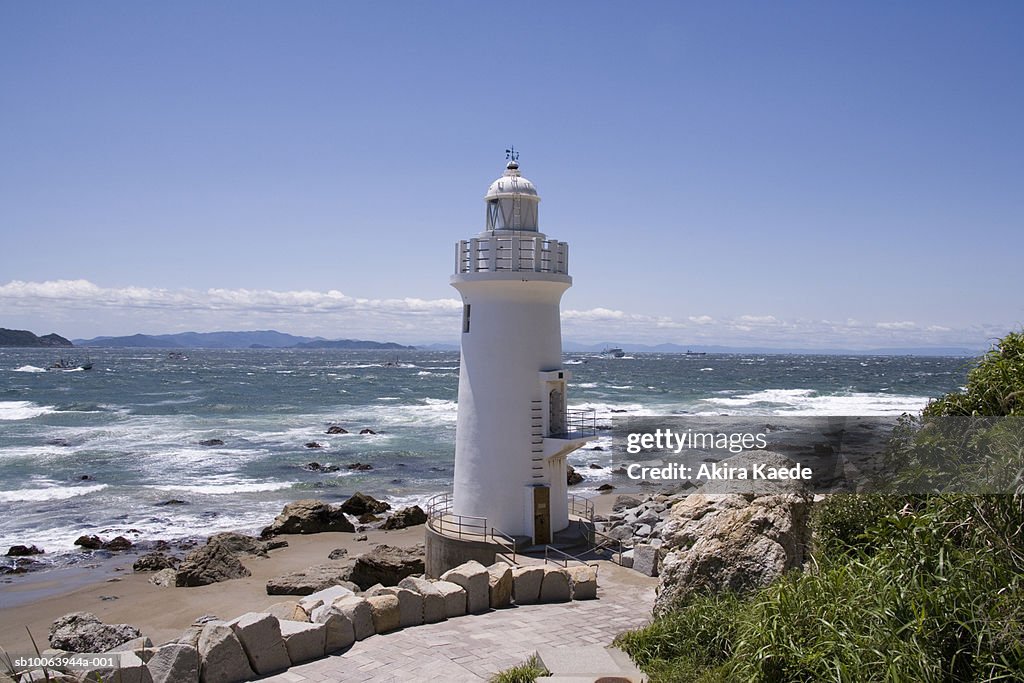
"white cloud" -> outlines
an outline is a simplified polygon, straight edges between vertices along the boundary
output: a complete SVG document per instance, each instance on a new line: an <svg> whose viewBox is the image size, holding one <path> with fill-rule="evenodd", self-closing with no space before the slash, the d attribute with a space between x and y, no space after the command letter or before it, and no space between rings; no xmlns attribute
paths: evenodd
<svg viewBox="0 0 1024 683"><path fill-rule="evenodd" d="M239 289L215 288L204 290L132 287L102 287L86 280L57 280L42 282L13 281L0 286L0 327L18 326L43 333L53 331L75 337L124 334L271 328L296 334L393 340L402 342L457 341L461 301L453 298L427 299L413 297L377 299L352 296L339 291ZM767 314L717 318L706 314L675 318L597 307L583 310L570 309L562 312L563 337L583 342L664 343L742 346L747 345L808 348L821 347L869 348L876 346L961 345L984 346L987 340L1002 334L1011 326L990 325L956 329L948 326L901 321L868 322L852 318L833 320L787 319Z"/></svg>

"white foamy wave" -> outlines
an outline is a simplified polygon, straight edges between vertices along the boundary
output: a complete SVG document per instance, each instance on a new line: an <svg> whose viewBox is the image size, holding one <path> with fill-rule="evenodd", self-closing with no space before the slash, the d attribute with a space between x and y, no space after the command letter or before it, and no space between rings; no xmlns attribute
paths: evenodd
<svg viewBox="0 0 1024 683"><path fill-rule="evenodd" d="M30 365L25 365L20 367L13 370L15 372L37 373L41 373L46 372L46 369Z"/></svg>
<svg viewBox="0 0 1024 683"><path fill-rule="evenodd" d="M36 502L56 500L62 500L97 492L107 488L107 484L101 484L86 486L65 486L46 484L38 487L5 491L0 491L0 502Z"/></svg>
<svg viewBox="0 0 1024 683"><path fill-rule="evenodd" d="M229 494L274 491L291 488L297 482L286 481L282 482L228 482L216 484L184 485L171 484L167 485L151 485L144 488L170 492L176 491L206 495L225 495Z"/></svg>
<svg viewBox="0 0 1024 683"><path fill-rule="evenodd" d="M704 403L721 406L742 414L764 413L776 415L789 415L793 414L827 416L831 415L868 416L886 416L899 415L905 412L916 412L925 407L929 399L923 396L894 395L883 393L852 392L845 394L820 395L813 390L801 389L768 390L727 398L713 398L703 399Z"/></svg>
<svg viewBox="0 0 1024 683"><path fill-rule="evenodd" d="M22 420L29 419L56 411L52 406L41 406L29 401L0 401L0 420Z"/></svg>

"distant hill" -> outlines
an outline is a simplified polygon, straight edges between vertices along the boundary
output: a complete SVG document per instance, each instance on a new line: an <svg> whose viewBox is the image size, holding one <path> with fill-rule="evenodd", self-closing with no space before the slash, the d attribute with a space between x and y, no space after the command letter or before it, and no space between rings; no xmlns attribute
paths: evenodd
<svg viewBox="0 0 1024 683"><path fill-rule="evenodd" d="M73 347L72 342L54 333L42 336L38 336L30 331L22 330L13 330L4 328L0 328L0 347Z"/></svg>
<svg viewBox="0 0 1024 683"><path fill-rule="evenodd" d="M296 344L295 348L312 349L372 349L395 350L410 350L416 348L412 346L406 346L391 342L381 342L358 340L343 339L341 340L318 340Z"/></svg>
<svg viewBox="0 0 1024 683"><path fill-rule="evenodd" d="M260 331L230 331L203 333L189 332L175 334L155 335L140 334L116 337L100 337L84 340L75 340L78 346L114 348L235 349L325 348L352 349L403 349L412 348L389 342L350 340L331 341L319 338L296 336L272 330Z"/></svg>

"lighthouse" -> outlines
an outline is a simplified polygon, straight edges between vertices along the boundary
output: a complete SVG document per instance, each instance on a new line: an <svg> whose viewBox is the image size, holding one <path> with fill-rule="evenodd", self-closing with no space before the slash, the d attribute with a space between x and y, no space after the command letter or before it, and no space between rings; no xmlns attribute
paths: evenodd
<svg viewBox="0 0 1024 683"><path fill-rule="evenodd" d="M568 244L548 237L540 229L537 187L521 174L517 154L509 149L504 173L490 185L484 198L486 210L483 232L456 243L454 272L450 281L462 297L461 346L454 480L450 511L454 519L475 521L476 527L537 544L550 544L553 534L569 526L571 509L567 487L566 457L593 437L584 411L568 411L565 403L570 373L562 366L560 299L571 285Z"/></svg>

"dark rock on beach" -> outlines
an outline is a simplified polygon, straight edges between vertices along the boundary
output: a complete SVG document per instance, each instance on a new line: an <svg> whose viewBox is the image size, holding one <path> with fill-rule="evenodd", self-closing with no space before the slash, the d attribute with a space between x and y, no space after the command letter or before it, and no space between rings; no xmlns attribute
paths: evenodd
<svg viewBox="0 0 1024 683"><path fill-rule="evenodd" d="M6 554L9 557L23 557L33 555L43 554L45 551L34 545L27 546L23 545L14 545L9 548Z"/></svg>
<svg viewBox="0 0 1024 683"><path fill-rule="evenodd" d="M49 640L51 647L69 652L103 653L141 636L139 629L126 624L104 624L93 614L85 612L75 612L63 616L54 621L49 631Z"/></svg>
<svg viewBox="0 0 1024 683"><path fill-rule="evenodd" d="M348 587L352 590L358 590L357 586L348 582L352 569L352 561L320 564L303 570L282 575L268 580L266 587L267 595L309 595L320 590L336 585L342 585Z"/></svg>
<svg viewBox="0 0 1024 683"><path fill-rule="evenodd" d="M229 550L224 544L213 542L199 548L189 553L179 566L176 575L176 587L190 587L206 585L222 581L250 576L251 572L243 565L236 555Z"/></svg>
<svg viewBox="0 0 1024 683"><path fill-rule="evenodd" d="M384 586L393 586L406 577L425 573L423 545L406 548L384 545L378 545L370 552L355 558L349 580L365 590L378 583Z"/></svg>
<svg viewBox="0 0 1024 683"><path fill-rule="evenodd" d="M344 513L351 514L356 516L368 513L382 513L392 508L389 504L383 501L379 501L371 496L357 491L351 497L341 504L340 508Z"/></svg>
<svg viewBox="0 0 1024 683"><path fill-rule="evenodd" d="M133 571L139 572L146 571L159 571L165 569L176 569L181 562L181 559L159 552L154 552L139 557L133 565Z"/></svg>
<svg viewBox="0 0 1024 683"><path fill-rule="evenodd" d="M367 512L362 514L358 516L357 521L361 524L368 524L374 522L379 521L380 518L376 515L372 513Z"/></svg>
<svg viewBox="0 0 1024 683"><path fill-rule="evenodd" d="M218 544L222 545L231 552L237 554L248 554L265 557L270 547L269 543L255 537L235 532L222 532L213 535L208 538L207 544Z"/></svg>
<svg viewBox="0 0 1024 683"><path fill-rule="evenodd" d="M426 523L427 519L426 513L418 506L411 506L400 510L395 513L386 520L381 528L385 530L393 530L405 528Z"/></svg>
<svg viewBox="0 0 1024 683"><path fill-rule="evenodd" d="M130 549L133 545L132 542L123 536L116 536L116 537L102 544L102 549L112 551L121 551Z"/></svg>
<svg viewBox="0 0 1024 683"><path fill-rule="evenodd" d="M354 532L354 525L347 519L343 510L316 499L304 499L287 504L271 525L265 528L260 535L264 539L279 534L302 534L326 532Z"/></svg>
<svg viewBox="0 0 1024 683"><path fill-rule="evenodd" d="M345 548L340 548L330 551L332 552L328 555L328 559L333 560L337 560L345 558L348 554L348 550Z"/></svg>
<svg viewBox="0 0 1024 683"><path fill-rule="evenodd" d="M609 484L605 483L595 489L602 492L611 491L615 489L614 485Z"/></svg>

